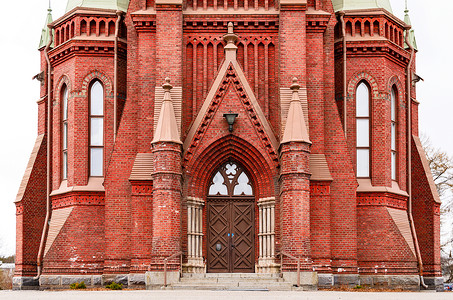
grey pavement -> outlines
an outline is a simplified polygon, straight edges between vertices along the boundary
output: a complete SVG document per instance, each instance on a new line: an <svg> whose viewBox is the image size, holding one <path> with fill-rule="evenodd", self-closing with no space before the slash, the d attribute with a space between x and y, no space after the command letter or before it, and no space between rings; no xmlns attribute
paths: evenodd
<svg viewBox="0 0 453 300"><path fill-rule="evenodd" d="M359 292L335 292L319 291L315 292L287 291L281 292L273 291L269 292L265 291L208 291L186 290L173 291L171 290L163 291L127 290L125 291L0 291L0 299L29 300L75 300L82 299L105 300L139 300L162 299L169 300L173 299L196 300L200 299L219 300L253 300L270 299L285 300L289 299L306 300L316 300L320 299L337 300L372 300L376 299L391 300L429 300L434 299L439 300L444 299L453 300L453 293L449 292L439 293L431 292L383 293Z"/></svg>

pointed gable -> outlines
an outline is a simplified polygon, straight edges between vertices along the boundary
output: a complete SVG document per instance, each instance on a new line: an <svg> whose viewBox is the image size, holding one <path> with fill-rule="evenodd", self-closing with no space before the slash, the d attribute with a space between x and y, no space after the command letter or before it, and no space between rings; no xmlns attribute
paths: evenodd
<svg viewBox="0 0 453 300"><path fill-rule="evenodd" d="M233 25L229 22L228 29L228 33L224 35L224 40L228 43L225 47L225 59L203 104L196 118L189 131L184 143L184 151L192 152L191 148L195 147L197 143L201 138L213 114L220 102L225 97L226 91L230 95L234 92L240 100L253 125L263 144L263 145L274 160L278 160L276 153L279 145L277 140L251 88L242 69L237 61L237 47L235 43L238 39L237 35L233 33Z"/></svg>

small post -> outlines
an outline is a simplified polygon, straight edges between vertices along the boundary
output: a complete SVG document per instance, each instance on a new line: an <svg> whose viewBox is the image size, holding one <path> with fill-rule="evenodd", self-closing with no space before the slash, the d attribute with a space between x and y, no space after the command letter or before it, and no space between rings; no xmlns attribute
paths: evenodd
<svg viewBox="0 0 453 300"><path fill-rule="evenodd" d="M164 261L164 285L166 288L167 284L167 258L165 258Z"/></svg>
<svg viewBox="0 0 453 300"><path fill-rule="evenodd" d="M283 278L283 255L284 254L280 253L280 275L282 276L279 276Z"/></svg>
<svg viewBox="0 0 453 300"><path fill-rule="evenodd" d="M299 256L297 263L297 286L300 287L300 258Z"/></svg>
<svg viewBox="0 0 453 300"><path fill-rule="evenodd" d="M180 267L179 278L183 277L182 276L182 269L183 259L183 255L181 251L180 256Z"/></svg>

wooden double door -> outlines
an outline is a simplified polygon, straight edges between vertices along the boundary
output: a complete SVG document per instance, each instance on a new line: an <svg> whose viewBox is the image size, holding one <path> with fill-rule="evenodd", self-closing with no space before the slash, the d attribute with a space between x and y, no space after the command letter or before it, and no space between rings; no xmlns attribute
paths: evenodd
<svg viewBox="0 0 453 300"><path fill-rule="evenodd" d="M236 198L226 198L208 199L207 206L207 223L208 228L207 237L207 271L215 273L251 273L255 271L254 242L255 238L254 233L254 198L249 198L240 197Z"/></svg>

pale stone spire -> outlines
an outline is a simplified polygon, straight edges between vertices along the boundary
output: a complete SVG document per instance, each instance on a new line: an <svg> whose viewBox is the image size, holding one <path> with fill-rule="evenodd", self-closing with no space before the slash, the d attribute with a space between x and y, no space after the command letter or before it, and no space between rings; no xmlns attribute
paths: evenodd
<svg viewBox="0 0 453 300"><path fill-rule="evenodd" d="M297 78L293 78L293 83L290 88L292 89L292 97L289 108L286 123L285 129L281 143L281 144L291 142L303 142L311 144L306 124L301 102L299 96L299 92L300 86L298 82Z"/></svg>
<svg viewBox="0 0 453 300"><path fill-rule="evenodd" d="M152 144L159 142L169 142L182 144L178 130L178 127L175 114L174 109L171 98L170 90L172 89L172 85L170 83L170 79L166 77L165 82L162 86L164 90L164 96L161 109Z"/></svg>
<svg viewBox="0 0 453 300"><path fill-rule="evenodd" d="M224 47L225 53L225 59L228 60L236 60L237 49L238 49L236 45L234 44L238 41L238 36L234 33L233 28L233 23L229 21L228 26L228 33L223 36L224 41L228 44Z"/></svg>

